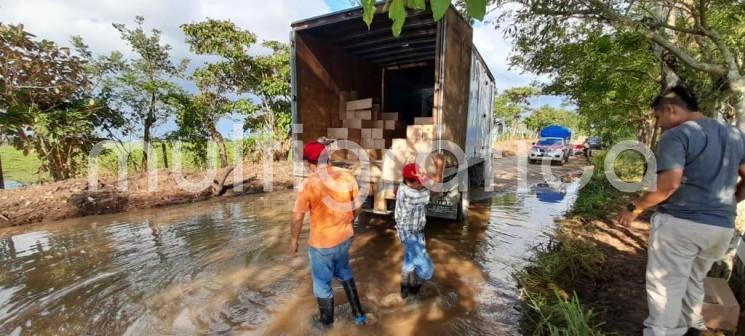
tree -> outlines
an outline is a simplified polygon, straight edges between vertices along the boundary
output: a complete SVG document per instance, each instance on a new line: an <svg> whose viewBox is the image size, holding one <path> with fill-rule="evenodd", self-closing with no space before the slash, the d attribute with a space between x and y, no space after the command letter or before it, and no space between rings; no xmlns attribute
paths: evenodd
<svg viewBox="0 0 745 336"><path fill-rule="evenodd" d="M252 93L261 99L258 110L247 118L246 128L257 130L262 129L271 136L274 141L285 142L289 137L291 122L291 102L290 71L290 50L288 45L277 41L264 41L263 46L271 50L271 54L256 57L256 71L258 79L252 89Z"/></svg>
<svg viewBox="0 0 745 336"><path fill-rule="evenodd" d="M0 131L8 136L12 145L27 154L33 151L38 155L42 163L41 169L49 173L55 181L75 176L84 165L81 159L98 139L94 134L96 129L116 123L115 114L109 107L105 96L96 94L92 74L87 66L88 49L78 40L74 40L75 50L65 47L59 47L55 43L45 40L38 41L20 25L16 26L0 24L0 58L4 59L0 66Z"/></svg>
<svg viewBox="0 0 745 336"><path fill-rule="evenodd" d="M634 32L618 32L612 33L590 27L581 38L563 40L558 38L549 40L542 44L534 40L542 37L523 35L515 42L514 54L510 59L511 63L531 72L547 75L551 79L544 87L544 93L565 96L577 107L581 128L587 132L602 136L608 140L612 140L636 136L638 140L651 144L654 132L654 119L649 112L649 102L660 90L661 71L659 59L651 51L651 44L642 36Z"/></svg>
<svg viewBox="0 0 745 336"><path fill-rule="evenodd" d="M212 62L197 70L193 76L203 96L202 113L200 120L207 122L207 127L212 127L222 117L231 112L236 112L247 116L245 128L264 133L276 141L286 141L289 135L290 115L290 88L289 47L285 44L274 41L266 41L261 44L265 48L271 50L270 54L255 56L249 55L248 51L257 42L254 33L241 29L231 22L210 19L199 23L181 25L192 51L198 54L218 56L217 61ZM220 147L221 138L216 130L210 134ZM243 97L250 95L255 99L227 99L225 95Z"/></svg>
<svg viewBox="0 0 745 336"><path fill-rule="evenodd" d="M579 116L574 112L545 105L535 110L534 110L528 118L526 118L525 123L528 128L536 132L550 125L558 125L566 127L575 131L577 130Z"/></svg>
<svg viewBox="0 0 745 336"><path fill-rule="evenodd" d="M360 0L363 10L363 21L370 27L375 15L378 11L387 12L389 17L393 21L392 28L392 32L394 36L399 36L405 22L407 14L407 9L414 10L423 10L427 8L425 0L386 0L382 7L377 6L378 0ZM486 13L487 0L457 0L455 5L459 5L467 15L478 20L483 20ZM451 4L451 0L433 0L429 1L434 20L439 21L443 17Z"/></svg>
<svg viewBox="0 0 745 336"><path fill-rule="evenodd" d="M521 113L525 112L527 109L528 100L532 97L536 96L540 94L540 89L529 86L527 87L514 87L506 90L495 96L494 113L495 118L501 119L506 123L510 123L518 119Z"/></svg>
<svg viewBox="0 0 745 336"><path fill-rule="evenodd" d="M670 71L679 74L684 83L689 80L684 74L693 72L706 75L711 83L718 83L717 89L724 93L720 106L730 105L736 113L739 126L745 129L745 81L742 56L745 51L744 33L740 23L745 16L745 3L732 1L684 0L623 0L610 3L602 0L498 0L492 2L497 5L506 5L514 9L506 12L505 18L510 18L511 27L507 29L509 34L518 38L533 35L539 50L554 37L562 40L584 38L586 31L600 29L613 33L635 32L654 47L650 52L655 53L666 62L662 64L670 69L665 74L663 83L669 82Z"/></svg>
<svg viewBox="0 0 745 336"><path fill-rule="evenodd" d="M172 97L181 93L180 87L173 82L176 78L181 78L188 64L188 60L182 60L178 65L170 59L170 45L161 43L161 32L155 28L149 34L143 29L144 18L138 15L135 19L136 28L131 29L123 24L116 23L112 25L120 32L121 38L129 44L137 57L126 61L116 75L106 81L106 91L116 98L123 109L127 110L129 127L124 131L131 132L142 131L143 153L142 168L147 167L148 159L148 150L152 137L152 130L159 121L164 119L175 111L175 107L171 103Z"/></svg>

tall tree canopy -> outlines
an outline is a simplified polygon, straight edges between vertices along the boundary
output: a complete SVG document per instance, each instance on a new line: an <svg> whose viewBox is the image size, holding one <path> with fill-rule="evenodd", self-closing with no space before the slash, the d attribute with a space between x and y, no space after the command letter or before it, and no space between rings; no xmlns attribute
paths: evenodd
<svg viewBox="0 0 745 336"><path fill-rule="evenodd" d="M96 90L95 73L89 65L90 53L79 38L73 40L75 48L61 47L50 41L38 40L21 25L5 25L0 23L0 75L0 132L9 136L13 145L28 155L32 150L42 161L41 169L49 173L55 181L72 177L84 166L83 158L98 139L94 134L97 129L120 126L118 115L108 107L107 96Z"/></svg>
<svg viewBox="0 0 745 336"><path fill-rule="evenodd" d="M131 48L135 55L134 58L126 60L116 74L107 79L105 90L115 97L120 108L127 113L128 126L127 132L142 132L143 148L143 167L147 167L148 159L148 149L152 140L152 132L157 123L174 114L175 108L171 102L174 96L181 94L181 88L175 83L176 79L183 77L189 60L174 62L170 55L171 46L161 43L161 32L155 28L148 33L144 28L144 18L138 15L135 19L135 28L130 28L123 24L115 23L114 28L118 30L122 38Z"/></svg>

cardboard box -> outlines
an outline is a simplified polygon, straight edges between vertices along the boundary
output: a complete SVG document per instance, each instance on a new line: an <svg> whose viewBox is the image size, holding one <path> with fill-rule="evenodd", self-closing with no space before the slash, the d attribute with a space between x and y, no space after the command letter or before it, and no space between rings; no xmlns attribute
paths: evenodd
<svg viewBox="0 0 745 336"><path fill-rule="evenodd" d="M386 113L382 113L382 120L399 120L399 113L395 112L384 112Z"/></svg>
<svg viewBox="0 0 745 336"><path fill-rule="evenodd" d="M385 127L385 121L383 120L375 120L374 122L375 128L379 128L384 129Z"/></svg>
<svg viewBox="0 0 745 336"><path fill-rule="evenodd" d="M705 296L702 311L702 315L708 328L718 330L718 329L725 330L735 331L737 327L740 311L740 307L733 293L728 284L726 279L713 278L707 277L704 281Z"/></svg>
<svg viewBox="0 0 745 336"><path fill-rule="evenodd" d="M368 138L362 138L361 144L360 144L363 148L368 149L374 149L374 139Z"/></svg>
<svg viewBox="0 0 745 336"><path fill-rule="evenodd" d="M372 129L370 128L363 128L362 130L361 128L361 133L362 139L372 139Z"/></svg>
<svg viewBox="0 0 745 336"><path fill-rule="evenodd" d="M351 119L347 119L342 122L343 123L343 127L348 128L357 129L370 128L374 128L375 124L374 125L374 121L369 120Z"/></svg>
<svg viewBox="0 0 745 336"><path fill-rule="evenodd" d="M434 123L434 121L432 117L416 117L414 120L414 124L417 125L433 125Z"/></svg>
<svg viewBox="0 0 745 336"><path fill-rule="evenodd" d="M407 126L406 137L411 142L428 141L432 142L435 138L435 130L434 125L411 125Z"/></svg>
<svg viewBox="0 0 745 336"><path fill-rule="evenodd" d="M327 128L327 137L331 139L344 139L358 141L362 138L362 134L361 129L357 128L349 128L343 127L345 128Z"/></svg>
<svg viewBox="0 0 745 336"><path fill-rule="evenodd" d="M349 101L346 103L346 107L347 111L349 111L371 109L373 104L373 99L371 98L366 98L368 99L364 99Z"/></svg>
<svg viewBox="0 0 745 336"><path fill-rule="evenodd" d="M402 129L405 125L402 121L398 120L384 120L384 130L393 130Z"/></svg>
<svg viewBox="0 0 745 336"><path fill-rule="evenodd" d="M357 119L356 116L356 111L345 111L345 115L344 116L341 120L353 119Z"/></svg>
<svg viewBox="0 0 745 336"><path fill-rule="evenodd" d="M399 183L402 179L402 169L405 164L415 161L416 156L412 148L410 148L409 143L407 139L392 139L391 144L391 148L385 152L383 160L382 180L392 183Z"/></svg>
<svg viewBox="0 0 745 336"><path fill-rule="evenodd" d="M373 139L374 143L374 147L372 148L379 149L384 149L388 147L389 147L390 141L386 139Z"/></svg>
<svg viewBox="0 0 745 336"><path fill-rule="evenodd" d="M374 128L370 129L370 131L371 135L370 138L375 139L383 139L384 137L384 132L383 128Z"/></svg>
<svg viewBox="0 0 745 336"><path fill-rule="evenodd" d="M372 111L370 110L360 110L358 111L354 111L355 116L354 119L369 120L373 120L372 113Z"/></svg>

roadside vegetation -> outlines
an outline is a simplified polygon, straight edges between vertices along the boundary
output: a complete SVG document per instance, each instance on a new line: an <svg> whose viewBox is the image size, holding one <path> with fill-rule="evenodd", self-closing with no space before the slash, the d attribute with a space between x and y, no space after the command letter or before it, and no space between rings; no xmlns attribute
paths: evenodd
<svg viewBox="0 0 745 336"><path fill-rule="evenodd" d="M528 260L528 264L514 274L523 294L524 304L523 328L529 335L607 335L618 329L607 330L605 321L614 317L607 315L606 307L596 306L591 297L597 283L604 281L608 265L608 252L599 246L597 242L587 237L593 233L593 221L605 221L632 196L621 192L612 187L605 177L603 166L605 154L597 151L591 160L595 167L591 180L579 193L574 207L561 222L548 242L535 247L533 256ZM641 156L627 152L621 154L614 164L617 173L622 180L631 182L640 180L644 167Z"/></svg>

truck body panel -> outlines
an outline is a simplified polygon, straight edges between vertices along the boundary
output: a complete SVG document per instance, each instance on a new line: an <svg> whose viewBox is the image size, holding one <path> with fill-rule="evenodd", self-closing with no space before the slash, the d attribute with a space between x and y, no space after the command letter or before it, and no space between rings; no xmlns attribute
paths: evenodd
<svg viewBox="0 0 745 336"><path fill-rule="evenodd" d="M326 136L330 129L353 125L372 125L385 112L397 112L397 121L385 123L385 139L374 143L385 142L389 153L394 139L407 138L416 120L431 117L434 133L431 140L436 145L442 140L451 142L465 153L468 166L483 163L491 154L490 136L494 87L494 79L472 42L473 32L469 23L452 6L440 22L435 22L429 10L407 12L406 22L399 37L392 36L390 29L392 23L387 14L379 11L369 29L362 20L362 8L356 8L292 23L291 46L293 100L293 123L302 125L293 129L295 153L299 155L302 144ZM387 206L383 200L395 197L395 189L400 180L400 174L386 174L412 160L411 155L397 155L394 163L397 167L386 166L386 160L371 160L367 174L362 174L360 164L346 160L332 160L334 164L346 166L375 191L375 209ZM365 113L348 113L346 102L371 98L376 106ZM439 171L434 173L441 180L458 171L455 160L446 160L445 166L437 164ZM446 192L448 203L435 199L440 205L437 210L445 217L454 217L446 208L452 205L454 197L463 198L457 193ZM350 122L349 115L375 116L372 121ZM409 139L410 148L432 148L434 152L442 152L442 147L423 146ZM381 134L368 131L363 134Z"/></svg>

